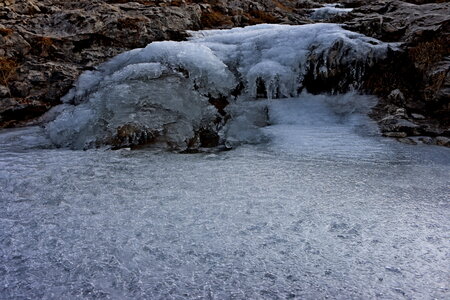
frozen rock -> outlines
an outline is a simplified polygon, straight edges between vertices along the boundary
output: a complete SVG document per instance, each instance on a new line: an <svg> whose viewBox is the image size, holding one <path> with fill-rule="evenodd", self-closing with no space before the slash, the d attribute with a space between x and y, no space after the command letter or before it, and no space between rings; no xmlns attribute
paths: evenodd
<svg viewBox="0 0 450 300"><path fill-rule="evenodd" d="M407 118L408 116L405 108L400 108L396 110L394 116L403 118Z"/></svg>
<svg viewBox="0 0 450 300"><path fill-rule="evenodd" d="M422 114L412 113L411 116L413 119L421 120L425 119L425 116L421 115Z"/></svg>
<svg viewBox="0 0 450 300"><path fill-rule="evenodd" d="M439 145L443 146L450 147L450 139L449 137L439 136L437 137L436 138L436 144Z"/></svg>
<svg viewBox="0 0 450 300"><path fill-rule="evenodd" d="M425 144L430 145L435 144L435 140L433 138L425 136L421 136L423 137L417 137L419 141Z"/></svg>
<svg viewBox="0 0 450 300"><path fill-rule="evenodd" d="M336 17L345 15L349 13L354 9L352 8L347 8L341 7L337 4L326 4L322 7L318 8L314 8L313 11L310 16L312 20L327 20L332 19Z"/></svg>

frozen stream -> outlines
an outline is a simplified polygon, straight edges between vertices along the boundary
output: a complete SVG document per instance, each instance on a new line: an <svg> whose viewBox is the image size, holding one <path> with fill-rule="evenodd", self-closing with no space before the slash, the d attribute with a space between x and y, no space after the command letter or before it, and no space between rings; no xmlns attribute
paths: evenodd
<svg viewBox="0 0 450 300"><path fill-rule="evenodd" d="M0 132L0 299L325 299L449 299L450 167L450 152L447 148L428 146L409 146L376 136L362 126L368 120L355 114L338 117L319 101L292 99L270 103L271 126L261 129L269 138L268 142L255 145L243 145L231 151L212 154L177 154L153 150L99 150L77 151L49 148L40 128L35 127ZM302 122L306 117L315 122Z"/></svg>

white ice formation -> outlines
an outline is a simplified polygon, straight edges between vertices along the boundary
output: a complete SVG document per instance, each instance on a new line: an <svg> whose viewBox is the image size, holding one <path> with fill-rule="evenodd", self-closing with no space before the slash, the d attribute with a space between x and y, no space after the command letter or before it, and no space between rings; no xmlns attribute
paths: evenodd
<svg viewBox="0 0 450 300"><path fill-rule="evenodd" d="M339 16L343 16L349 13L354 10L351 8L344 8L342 7L338 4L326 4L322 7L313 9L313 11L310 16L312 20L328 20L335 17Z"/></svg>
<svg viewBox="0 0 450 300"><path fill-rule="evenodd" d="M234 29L193 32L190 40L183 42L154 42L143 48L126 52L99 66L96 70L83 73L72 90L63 99L63 107L56 108L61 113L45 127L51 139L58 146L79 149L108 145L115 147L126 147L145 144L158 145L178 150L194 149L202 146L227 142L229 132L236 132L243 128L263 125L262 116L266 116L264 105L253 105L252 101L258 98L285 98L298 96L303 89L335 93L358 89L365 69L384 56L389 46L371 38L345 30L335 24L314 24L300 26L278 25L260 25ZM250 122L242 120L242 111L250 111L257 115Z"/></svg>

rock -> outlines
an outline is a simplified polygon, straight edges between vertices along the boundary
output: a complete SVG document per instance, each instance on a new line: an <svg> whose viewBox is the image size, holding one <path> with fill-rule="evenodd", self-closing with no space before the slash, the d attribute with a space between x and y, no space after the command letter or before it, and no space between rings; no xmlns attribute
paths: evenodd
<svg viewBox="0 0 450 300"><path fill-rule="evenodd" d="M27 76L27 80L32 84L36 84L45 82L47 78L43 72L40 72L35 70L31 70Z"/></svg>
<svg viewBox="0 0 450 300"><path fill-rule="evenodd" d="M412 118L418 120L422 120L426 118L424 116L420 114L412 113L411 116Z"/></svg>
<svg viewBox="0 0 450 300"><path fill-rule="evenodd" d="M409 138L398 138L400 139L396 139L400 142L406 144L413 145L417 145L417 141L416 143L413 139Z"/></svg>
<svg viewBox="0 0 450 300"><path fill-rule="evenodd" d="M150 141L155 139L159 134L159 132L149 130L149 129L140 126L136 124L126 124L116 129L117 132L111 144L115 150L123 147L128 146L139 144L145 144Z"/></svg>
<svg viewBox="0 0 450 300"><path fill-rule="evenodd" d="M395 111L394 116L400 118L407 118L408 116L405 108L400 108Z"/></svg>
<svg viewBox="0 0 450 300"><path fill-rule="evenodd" d="M352 12L350 19L346 21L346 28L350 29L387 42L401 42L397 47L393 47L385 60L366 73L365 86L367 91L377 94L381 97L378 118L382 117L382 109L388 104L394 104L427 116L423 123L432 122L434 126L445 127L450 123L450 59L450 46L450 3L430 3L443 1L403 1L389 0L385 1L367 1Z"/></svg>
<svg viewBox="0 0 450 300"><path fill-rule="evenodd" d="M27 96L31 88L31 86L24 82L16 81L11 84L11 90L12 96L14 96L22 98Z"/></svg>
<svg viewBox="0 0 450 300"><path fill-rule="evenodd" d="M416 128L417 129L421 127L420 126L410 121L404 119L400 119L395 116L387 116L380 121L379 124L381 128L382 132L405 132L409 135L415 133Z"/></svg>
<svg viewBox="0 0 450 300"><path fill-rule="evenodd" d="M450 147L450 139L449 137L439 136L437 137L436 138L436 144L442 146Z"/></svg>
<svg viewBox="0 0 450 300"><path fill-rule="evenodd" d="M399 89L395 89L387 97L390 102L391 103L395 104L400 105L404 104L405 100L405 96L404 95Z"/></svg>
<svg viewBox="0 0 450 300"><path fill-rule="evenodd" d="M10 96L10 92L9 88L3 85L0 85L0 97L3 97L1 98L5 97Z"/></svg>
<svg viewBox="0 0 450 300"><path fill-rule="evenodd" d="M435 140L433 138L424 136L425 137L418 137L418 140L423 143L429 145L435 144Z"/></svg>
<svg viewBox="0 0 450 300"><path fill-rule="evenodd" d="M384 131L383 136L395 138L402 138L407 137L407 134L404 132L385 132Z"/></svg>

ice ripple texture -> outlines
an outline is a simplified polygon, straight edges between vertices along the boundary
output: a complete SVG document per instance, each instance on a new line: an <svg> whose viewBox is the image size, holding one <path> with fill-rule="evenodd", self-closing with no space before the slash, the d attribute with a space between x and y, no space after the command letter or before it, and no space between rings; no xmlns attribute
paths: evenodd
<svg viewBox="0 0 450 300"><path fill-rule="evenodd" d="M449 293L449 172L449 149L434 147L415 147L390 143L381 146L388 155L380 160L367 161L356 156L335 156L319 147L307 153L279 151L285 142L275 142L270 146L242 146L235 150L216 154L177 154L139 150L133 151L40 149L35 146L46 142L39 127L0 133L0 299L372 299L448 299ZM358 153L360 148L352 143L347 151Z"/></svg>
<svg viewBox="0 0 450 300"><path fill-rule="evenodd" d="M355 90L359 87L365 69L385 54L389 46L378 41L353 32L347 31L335 24L314 24L300 26L276 25L261 25L235 29L192 32L192 39L184 42L155 42L142 49L137 49L124 53L101 65L94 71L89 71L82 74L75 87L63 99L64 104L47 115L47 131L53 143L59 146L77 149L83 149L106 145L121 147L152 143L176 150L198 147L198 136L200 131L208 131L218 135L224 144L228 138L225 114L234 116L228 112L221 112L210 103L215 100L236 105L253 100L263 95L265 99L297 97L310 83L332 81L329 92L342 92Z"/></svg>

